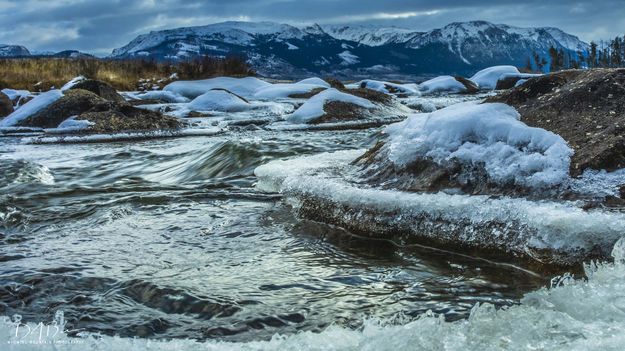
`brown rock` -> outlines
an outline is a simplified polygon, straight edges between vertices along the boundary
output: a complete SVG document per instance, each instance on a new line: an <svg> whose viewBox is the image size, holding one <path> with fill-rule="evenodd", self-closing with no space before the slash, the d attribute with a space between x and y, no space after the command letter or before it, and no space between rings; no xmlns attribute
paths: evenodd
<svg viewBox="0 0 625 351"><path fill-rule="evenodd" d="M108 101L89 91L78 89L73 89L65 92L63 97L54 102L47 107L22 121L18 125L24 127L53 128L57 127L61 122L70 117L79 115L91 109L97 105Z"/></svg>
<svg viewBox="0 0 625 351"><path fill-rule="evenodd" d="M478 93L480 89L478 85L474 82L470 80L460 76L456 76L453 78L459 82L464 85L466 89L463 93L466 94L474 94Z"/></svg>
<svg viewBox="0 0 625 351"><path fill-rule="evenodd" d="M570 172L574 177L580 174L586 169L604 169L611 171L625 167L625 69L595 69L591 70L572 70L559 72L530 79L523 85L486 100L486 102L502 102L514 106L521 115L521 120L528 125L545 129L561 135L575 152L571 160Z"/></svg>
<svg viewBox="0 0 625 351"><path fill-rule="evenodd" d="M334 88L340 90L344 90L345 88L344 84L338 79L334 77L328 77L324 79L329 85L330 83L331 88Z"/></svg>
<svg viewBox="0 0 625 351"><path fill-rule="evenodd" d="M5 94L1 92L0 93L0 118L5 117L12 113L14 111L13 104L10 98Z"/></svg>
<svg viewBox="0 0 625 351"><path fill-rule="evenodd" d="M79 115L76 120L87 120L95 124L89 129L89 133L112 133L124 131L140 131L163 130L168 130L180 128L180 123L176 118L163 115L157 112L142 109L126 104L120 105L117 104L101 105L88 112Z"/></svg>
<svg viewBox="0 0 625 351"><path fill-rule="evenodd" d="M124 102L125 100L112 86L107 83L101 81L93 80L88 79L81 81L74 85L71 89L80 89L84 90L89 91L107 100L117 102Z"/></svg>

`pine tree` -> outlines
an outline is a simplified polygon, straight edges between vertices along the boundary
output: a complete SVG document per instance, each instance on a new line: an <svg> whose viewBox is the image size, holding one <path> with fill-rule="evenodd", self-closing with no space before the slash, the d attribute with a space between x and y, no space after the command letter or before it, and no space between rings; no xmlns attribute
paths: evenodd
<svg viewBox="0 0 625 351"><path fill-rule="evenodd" d="M593 68L597 66L598 56L597 48L597 44L593 41L591 41L590 46L590 52L588 58L588 66L589 68Z"/></svg>

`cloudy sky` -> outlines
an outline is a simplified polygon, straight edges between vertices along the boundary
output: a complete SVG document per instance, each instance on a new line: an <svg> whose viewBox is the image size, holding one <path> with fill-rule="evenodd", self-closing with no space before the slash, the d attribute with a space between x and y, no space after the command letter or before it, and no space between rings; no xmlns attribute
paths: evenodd
<svg viewBox="0 0 625 351"><path fill-rule="evenodd" d="M433 29L455 21L482 20L519 26L556 26L587 41L612 38L617 35L625 35L625 0L577 1L573 0L383 0L144 0L0 0L0 43L21 44L32 50L59 51L65 49L76 49L105 56L114 48L122 46L138 35L152 30L208 24L228 20L257 21L274 21L298 25L317 23L370 23L399 26L421 30Z"/></svg>

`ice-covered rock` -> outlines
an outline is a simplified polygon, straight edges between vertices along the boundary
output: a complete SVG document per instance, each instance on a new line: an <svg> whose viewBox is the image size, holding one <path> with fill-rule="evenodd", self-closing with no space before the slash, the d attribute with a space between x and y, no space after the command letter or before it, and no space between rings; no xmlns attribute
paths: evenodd
<svg viewBox="0 0 625 351"><path fill-rule="evenodd" d="M188 98L193 99L213 89L224 89L246 98L251 98L259 89L270 86L271 84L257 78L251 77L239 78L221 77L203 80L191 81L179 81L173 82L164 87L164 91L170 91Z"/></svg>
<svg viewBox="0 0 625 351"><path fill-rule="evenodd" d="M469 79L477 84L478 84L481 89L509 89L515 86L516 82L522 79L528 79L534 77L540 76L540 74L535 74L521 73L516 67L503 65L504 66L495 66L484 69L478 72Z"/></svg>
<svg viewBox="0 0 625 351"><path fill-rule="evenodd" d="M161 90L153 90L155 91L139 92L128 92L124 94L131 100L142 100L159 101L167 103L185 103L190 101L190 99L171 91Z"/></svg>
<svg viewBox="0 0 625 351"><path fill-rule="evenodd" d="M445 168L450 167L455 168L457 163L469 167L484 168L486 178L481 181L491 182L502 185L509 185L535 188L554 187L567 181L570 158L573 152L561 137L543 129L529 127L519 120L519 115L514 108L504 104L486 104L464 103L455 105L427 114L417 114L409 117L406 121L388 126L385 131L389 136L383 149L387 150L387 157L398 168L406 168L420 161L432 161ZM467 173L465 181L468 183L476 181Z"/></svg>
<svg viewBox="0 0 625 351"><path fill-rule="evenodd" d="M125 99L109 84L105 82L96 80L88 79L83 78L85 77L80 76L67 83L62 91L66 91L72 89L78 89L85 90L91 92L104 99L120 103L125 102Z"/></svg>
<svg viewBox="0 0 625 351"><path fill-rule="evenodd" d="M314 90L321 90L329 88L331 86L326 82L317 78L308 79L295 83L278 83L259 89L254 95L255 99L269 100L291 97L310 93Z"/></svg>
<svg viewBox="0 0 625 351"><path fill-rule="evenodd" d="M197 111L211 111L234 112L246 111L251 108L250 103L238 96L228 91L220 89L214 89L216 90L211 90L197 97L188 104L189 109Z"/></svg>
<svg viewBox="0 0 625 351"><path fill-rule="evenodd" d="M465 80L461 80L455 77L446 75L434 78L424 82L418 85L418 89L424 94L441 93L445 92L448 93L455 93L476 92L477 88Z"/></svg>
<svg viewBox="0 0 625 351"><path fill-rule="evenodd" d="M364 88L369 89L388 94L399 95L419 95L419 87L415 84L400 84L384 81L373 80L367 79L356 83L350 84L346 87L351 89Z"/></svg>
<svg viewBox="0 0 625 351"><path fill-rule="evenodd" d="M329 117L326 119L341 118L349 119L354 117L350 112L352 109L371 109L377 107L372 102L366 99L345 93L333 88L331 88L319 93L311 98L294 112L286 118L288 122L296 124L311 123L319 122L320 118L325 117ZM330 103L337 103L334 107L349 109L350 111L346 111L337 116L333 115L330 111L326 111Z"/></svg>
<svg viewBox="0 0 625 351"><path fill-rule="evenodd" d="M37 96L14 112L0 121L0 127L11 127L18 126L21 122L44 109L58 100L64 95L60 90L51 90Z"/></svg>
<svg viewBox="0 0 625 351"><path fill-rule="evenodd" d="M573 265L594 257L607 257L612 247L625 229L625 214L599 210L585 211L578 202L557 201L478 195L455 194L443 192L423 193L367 185L363 186L354 159L362 157L363 151L356 150L310 156L271 162L256 169L255 173L259 180L257 189L268 192L279 192L289 198L297 214L303 217L339 226L360 235L376 238L397 240L403 243L420 243L442 247L447 250L483 250L484 255L494 250L550 264Z"/></svg>

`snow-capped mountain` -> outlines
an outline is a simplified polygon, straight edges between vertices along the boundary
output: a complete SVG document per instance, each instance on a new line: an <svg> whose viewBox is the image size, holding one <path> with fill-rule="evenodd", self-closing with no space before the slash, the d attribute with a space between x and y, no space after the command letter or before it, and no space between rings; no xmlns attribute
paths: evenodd
<svg viewBox="0 0 625 351"><path fill-rule="evenodd" d="M111 58L147 57L162 60L182 60L202 55L224 56L233 54L244 55L261 74L276 76L315 74L334 74L351 75L379 73L420 74L434 74L445 73L470 74L487 66L502 64L523 66L534 51L547 59L550 46L561 49L577 59L579 52L587 52L588 45L577 38L556 28L521 28L481 21L453 23L441 28L425 32L402 28L367 25L333 25L300 27L268 22L227 22L198 27L191 27L151 32L138 37L125 46L113 51Z"/></svg>
<svg viewBox="0 0 625 351"><path fill-rule="evenodd" d="M31 54L29 50L23 46L17 45L12 45L0 44L0 57L13 57L26 56L30 56Z"/></svg>

